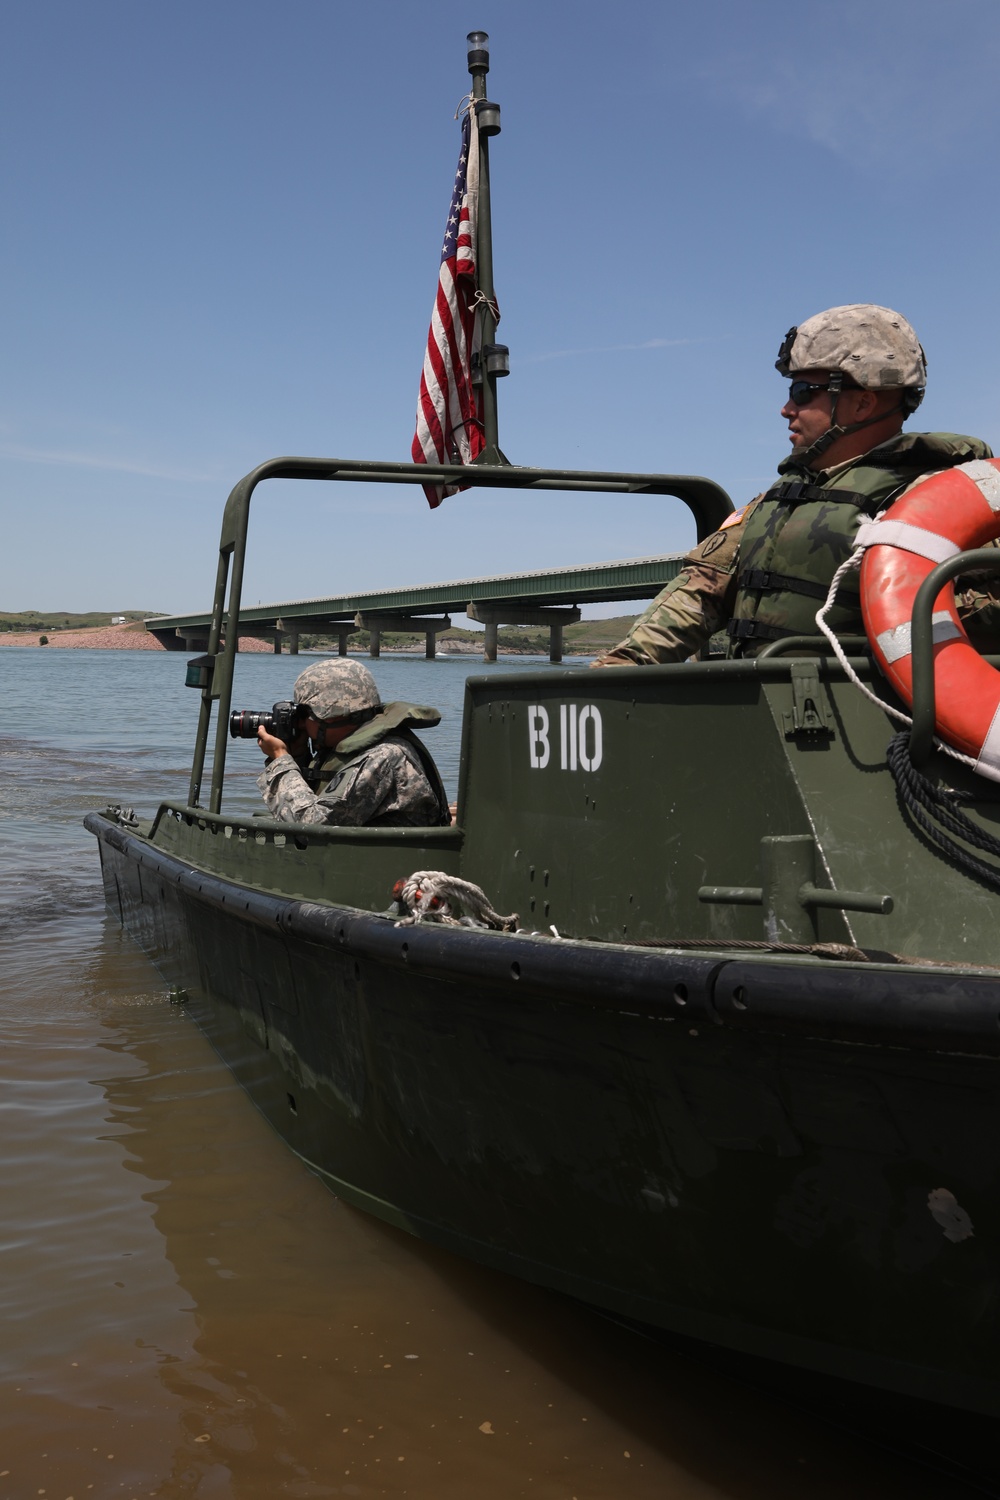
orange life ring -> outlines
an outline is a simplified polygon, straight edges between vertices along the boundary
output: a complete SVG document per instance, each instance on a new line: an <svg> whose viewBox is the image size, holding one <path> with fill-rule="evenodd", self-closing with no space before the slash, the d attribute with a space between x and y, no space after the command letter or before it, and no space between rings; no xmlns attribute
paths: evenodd
<svg viewBox="0 0 1000 1500"><path fill-rule="evenodd" d="M905 703L912 706L911 616L917 589L937 563L1000 537L1000 459L974 461L928 476L895 502L880 519L858 528L857 543L866 547L860 570L861 607L866 632L879 666ZM956 611L953 584L947 584L934 602L933 620L936 728L941 739L973 758L981 770L995 779L1000 778L1000 672L988 665L971 644Z"/></svg>

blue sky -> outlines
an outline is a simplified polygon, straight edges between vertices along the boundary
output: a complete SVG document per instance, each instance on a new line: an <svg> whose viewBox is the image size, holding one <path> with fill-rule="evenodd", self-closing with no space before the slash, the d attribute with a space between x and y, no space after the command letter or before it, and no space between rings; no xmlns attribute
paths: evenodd
<svg viewBox="0 0 1000 1500"><path fill-rule="evenodd" d="M869 299L899 308L914 322L930 360L929 394L914 426L973 432L1000 448L995 169L999 119L1000 9L994 0L844 0L831 8L778 0L554 5L541 0L393 0L361 6L337 0L175 0L169 7L110 0L6 7L0 73L1 233L0 489L4 517L0 609L204 609L210 598L222 505L232 482L265 458L286 453L406 460L458 139L453 112L468 87L464 34L475 26L491 32L490 95L502 105L503 133L492 146L496 281L513 373L500 387L500 444L514 463L708 473L741 502L766 484L787 448L774 356L786 328L827 305ZM255 602L655 553L689 546L693 527L677 502L465 493L431 514L418 490L269 485L256 496L245 597Z"/></svg>

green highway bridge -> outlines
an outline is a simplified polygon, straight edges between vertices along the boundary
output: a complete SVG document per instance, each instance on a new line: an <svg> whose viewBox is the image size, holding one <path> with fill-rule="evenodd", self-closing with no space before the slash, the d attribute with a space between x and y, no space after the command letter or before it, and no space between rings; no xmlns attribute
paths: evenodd
<svg viewBox="0 0 1000 1500"><path fill-rule="evenodd" d="M360 629L370 631L370 656L379 657L382 632L416 632L425 634L427 658L434 658L436 636L453 626L449 611L460 610L485 626L484 659L495 661L499 625L529 625L549 629L551 661L562 660L564 627L580 621L580 605L650 599L679 573L682 553L658 556L511 575L478 578L330 598L261 605L240 610L239 636L271 639L278 654L286 641L290 654L297 653L300 633L339 637L339 655L346 655L349 635ZM206 651L211 615L207 613L147 618L144 625L168 650Z"/></svg>

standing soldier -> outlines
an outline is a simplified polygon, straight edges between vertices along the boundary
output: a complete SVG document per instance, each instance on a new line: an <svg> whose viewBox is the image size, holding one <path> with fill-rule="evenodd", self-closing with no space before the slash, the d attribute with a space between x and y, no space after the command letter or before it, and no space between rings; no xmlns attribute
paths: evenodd
<svg viewBox="0 0 1000 1500"><path fill-rule="evenodd" d="M728 656L750 656L777 639L816 633L815 616L827 595L835 570L850 556L857 527L882 511L919 477L993 454L979 439L950 433L903 433L903 424L924 398L926 359L913 328L898 312L872 304L853 304L823 311L787 333L775 367L792 382L781 415L787 420L793 452L778 465L780 479L686 556L684 568L633 625L625 640L593 662L596 667L677 662L696 654L715 632L725 629L729 636ZM1000 631L1000 600L959 580L956 587L960 613L975 645L993 644ZM827 621L840 633L862 630L857 573L847 576Z"/></svg>

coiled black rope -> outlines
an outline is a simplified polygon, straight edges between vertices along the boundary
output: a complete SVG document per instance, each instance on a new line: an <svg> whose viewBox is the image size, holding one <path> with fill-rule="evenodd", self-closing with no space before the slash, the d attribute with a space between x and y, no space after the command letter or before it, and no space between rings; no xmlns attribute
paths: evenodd
<svg viewBox="0 0 1000 1500"><path fill-rule="evenodd" d="M961 809L960 802L973 800L969 794L949 790L932 782L913 765L909 752L909 731L905 730L893 737L887 748L887 761L901 799L913 820L934 844L942 850L963 870L996 891L1000 891L1000 869L977 858L955 842L955 837L1000 859L1000 839L973 823Z"/></svg>

